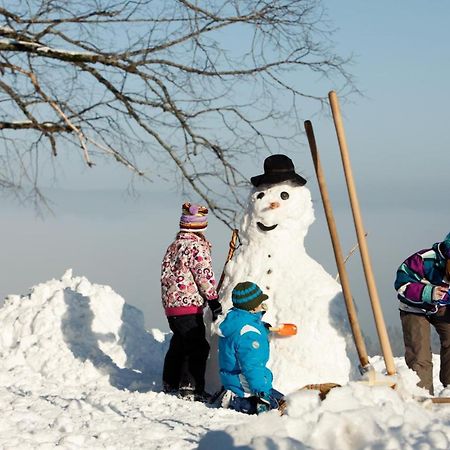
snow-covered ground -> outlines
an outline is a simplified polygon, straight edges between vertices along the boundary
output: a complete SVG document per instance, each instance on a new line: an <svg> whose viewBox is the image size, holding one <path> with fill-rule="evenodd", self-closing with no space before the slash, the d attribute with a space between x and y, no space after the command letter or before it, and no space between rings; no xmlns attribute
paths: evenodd
<svg viewBox="0 0 450 450"><path fill-rule="evenodd" d="M109 287L92 284L84 277L74 277L69 270L60 280L51 280L34 287L27 296L9 296L0 312L0 406L2 413L0 424L0 449L139 449L286 449L422 449L450 449L450 406L415 401L411 394L425 394L414 388L416 376L405 367L402 359L395 360L400 375L397 390L382 386L370 387L356 381L332 390L324 401L320 401L315 391L301 391L290 396L287 414L281 417L275 411L258 416L248 416L198 403L188 402L160 393L160 376L168 338L158 330L145 331L142 313L127 303ZM380 373L383 368L383 360L375 356L371 362ZM436 377L436 391L442 389ZM287 373L286 377L295 377L295 373Z"/></svg>

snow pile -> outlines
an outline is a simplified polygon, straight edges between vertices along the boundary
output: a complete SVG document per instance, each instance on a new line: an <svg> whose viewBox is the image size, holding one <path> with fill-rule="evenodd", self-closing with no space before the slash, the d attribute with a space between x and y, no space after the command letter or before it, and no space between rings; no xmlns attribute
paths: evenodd
<svg viewBox="0 0 450 450"><path fill-rule="evenodd" d="M432 405L430 400L419 402L410 393L425 395L425 391L414 386L418 380L417 376L406 367L403 358L396 358L396 364L399 374L399 386L395 390L385 386L376 386L370 387L357 381L331 390L324 401L320 401L316 391L306 390L291 394L286 415L280 418L276 410L260 416L255 421L236 424L221 431L212 431L206 434L200 442L199 449L204 450L211 448L222 450L232 448L261 450L266 449L321 449L344 450L398 450L413 449L430 450L450 448L450 405ZM379 356L370 361L381 374L383 367L383 361ZM439 359L435 358L435 367L439 367ZM439 385L436 372L434 384Z"/></svg>
<svg viewBox="0 0 450 450"><path fill-rule="evenodd" d="M119 450L143 448L160 449L193 449L207 430L235 423L233 412L224 410L212 410L199 403L193 404L161 393L161 372L167 345L167 336L158 330L145 331L142 312L129 305L109 287L93 284L83 277L74 277L68 270L60 280L51 280L33 287L27 296L9 295L0 311L0 407L2 414L0 425L0 448L28 450L73 449L102 449Z"/></svg>
<svg viewBox="0 0 450 450"><path fill-rule="evenodd" d="M290 395L287 413L281 417L274 411L258 416L250 416L200 403L188 402L159 392L162 364L167 345L167 337L156 329L151 334L144 330L142 313L129 305L109 287L92 284L84 277L73 277L69 270L60 280L52 280L34 287L28 296L10 296L0 311L0 407L2 414L0 425L0 448L5 450L98 449L122 450L142 448L155 450L216 449L276 450L287 449L379 450L384 449L446 449L450 447L450 406L414 401L412 394L424 395L424 391L414 387L418 377L406 368L402 358L395 360L400 376L396 391L386 387L370 387L357 381L332 390L324 401L320 401L316 391L300 391ZM383 368L383 361L378 356L371 361L380 374ZM438 392L442 388L437 377L438 361L435 357L435 387ZM285 373L286 378L295 378L296 372L292 370Z"/></svg>
<svg viewBox="0 0 450 450"><path fill-rule="evenodd" d="M63 385L111 385L119 389L148 390L160 383L161 363L165 349L161 343L164 339L164 334L155 331L152 337L144 328L144 318L139 310L129 305L109 287L92 284L84 277L73 277L69 269L60 280L53 280L33 288L28 296L9 296L0 312L0 357L3 365L0 374L0 385L7 385L11 383L26 389L39 383L58 390Z"/></svg>

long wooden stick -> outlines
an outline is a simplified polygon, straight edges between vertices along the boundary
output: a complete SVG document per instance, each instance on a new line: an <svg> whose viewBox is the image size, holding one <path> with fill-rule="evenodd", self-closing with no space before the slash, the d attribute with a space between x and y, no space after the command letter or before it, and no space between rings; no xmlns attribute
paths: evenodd
<svg viewBox="0 0 450 450"><path fill-rule="evenodd" d="M442 404L450 404L450 397L419 397L415 396L414 399L420 403L425 404L425 403Z"/></svg>
<svg viewBox="0 0 450 450"><path fill-rule="evenodd" d="M367 367L369 363L367 351L358 320L356 309L352 298L349 280L343 257L343 255L331 204L325 179L321 163L318 152L312 124L310 121L305 121L304 124L312 156L323 204L334 253L347 311L349 321L360 363L361 369Z"/></svg>
<svg viewBox="0 0 450 450"><path fill-rule="evenodd" d="M374 278L363 225L352 172L344 130L337 94L332 90L328 95L330 103L341 155L353 216L364 271L376 327L388 375L392 375L396 373L393 356L386 328L378 294Z"/></svg>
<svg viewBox="0 0 450 450"><path fill-rule="evenodd" d="M229 249L226 261L223 268L221 276L216 288L217 292L219 292L223 283L225 275L225 269L228 262L232 259L234 252L236 248L236 243L238 236L238 231L237 229L233 229L232 236L229 245Z"/></svg>
<svg viewBox="0 0 450 450"><path fill-rule="evenodd" d="M449 404L450 402L450 397L433 397L432 399L431 397L431 402L437 404Z"/></svg>

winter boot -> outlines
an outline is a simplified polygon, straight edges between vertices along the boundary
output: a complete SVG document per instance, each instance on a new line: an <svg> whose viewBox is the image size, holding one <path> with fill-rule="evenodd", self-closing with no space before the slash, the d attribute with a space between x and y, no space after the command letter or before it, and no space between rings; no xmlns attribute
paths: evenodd
<svg viewBox="0 0 450 450"><path fill-rule="evenodd" d="M211 394L210 394L203 390L204 391L194 391L194 401L197 401L205 403L210 403L212 398Z"/></svg>
<svg viewBox="0 0 450 450"><path fill-rule="evenodd" d="M180 387L179 391L179 395L181 399L189 401L194 401L195 399L195 394L194 389L192 386L188 385L189 386L184 386Z"/></svg>
<svg viewBox="0 0 450 450"><path fill-rule="evenodd" d="M178 387L173 387L166 383L163 383L163 392L166 394L170 395L179 396L180 394Z"/></svg>

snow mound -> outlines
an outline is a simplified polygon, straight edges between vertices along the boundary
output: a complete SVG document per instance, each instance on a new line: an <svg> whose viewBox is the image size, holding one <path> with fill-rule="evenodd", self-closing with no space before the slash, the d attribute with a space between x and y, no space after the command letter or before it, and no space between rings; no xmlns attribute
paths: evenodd
<svg viewBox="0 0 450 450"><path fill-rule="evenodd" d="M93 284L83 277L74 277L69 269L60 280L51 280L33 287L27 296L12 295L6 298L4 306L0 310L0 357L2 361L0 380L1 385L13 385L26 389L40 384L60 390L61 385L111 385L119 389L146 391L160 388L161 366L166 348L164 334L155 329L151 334L145 330L142 312L126 303L111 287Z"/></svg>
<svg viewBox="0 0 450 450"><path fill-rule="evenodd" d="M419 449L430 450L450 448L450 408L444 405L433 405L428 401L420 402L411 394L424 395L425 391L415 386L418 380L416 374L407 368L403 358L396 358L399 384L395 390L385 386L368 386L358 381L331 390L324 401L320 401L316 391L308 390L301 390L288 396L288 407L285 415L280 417L277 411L272 411L259 416L253 421L247 421L230 425L221 430L211 430L200 440L198 450L205 450L212 448L219 450L237 449L260 450L275 449L280 450L297 449L346 450ZM381 375L383 364L382 358L378 356L371 359L371 363Z"/></svg>
<svg viewBox="0 0 450 450"><path fill-rule="evenodd" d="M322 403L315 391L298 391L289 396L287 413L281 418L276 410L259 416L250 416L196 402L192 403L160 392L161 370L167 346L166 335L157 330L145 332L142 312L129 305L108 286L92 284L84 277L74 277L68 270L62 278L37 285L25 296L9 296L0 311L0 407L3 413L0 425L0 449L48 450L61 447L66 450L91 449L123 450L140 448L162 450L169 448L188 450L196 448L205 450L332 449L339 450L424 449L429 450L450 448L450 406L433 406L428 400L418 402L412 397L424 395L416 386L417 376L407 368L402 357L396 360L399 382L396 391L384 386L370 387L362 383L352 382L331 391ZM370 362L378 373L382 374L384 365L381 357L373 357ZM435 356L435 386L442 392L438 379L438 360ZM296 372L288 372L292 378Z"/></svg>

